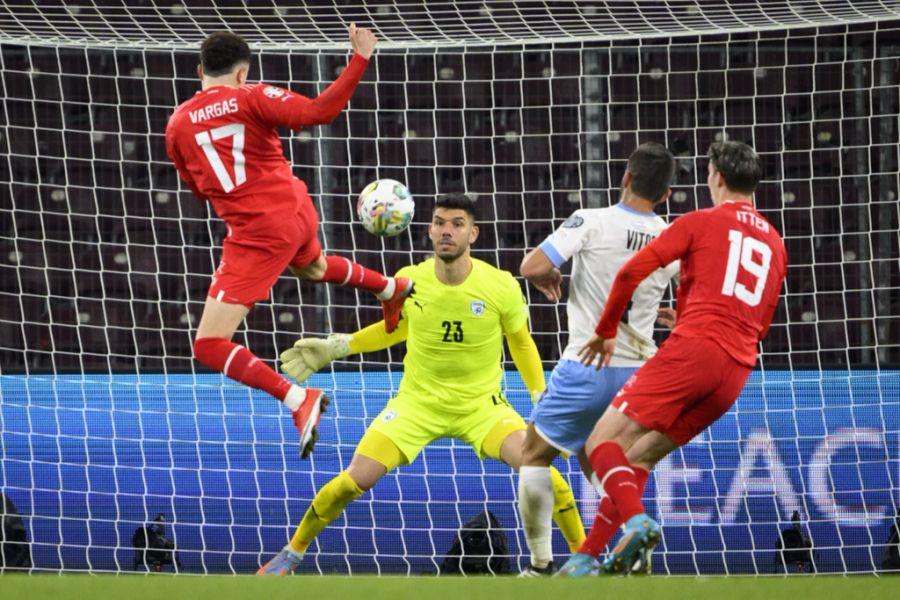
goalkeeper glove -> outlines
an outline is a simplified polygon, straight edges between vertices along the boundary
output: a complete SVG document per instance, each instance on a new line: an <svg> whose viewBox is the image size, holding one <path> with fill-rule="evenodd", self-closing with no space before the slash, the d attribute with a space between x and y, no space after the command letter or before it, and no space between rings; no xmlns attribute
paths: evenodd
<svg viewBox="0 0 900 600"><path fill-rule="evenodd" d="M301 383L307 379L314 373L328 365L333 361L347 356L350 352L349 347L351 336L347 334L332 334L327 339L315 338L301 339L296 342L293 347L282 352L280 356L282 371L297 381Z"/></svg>
<svg viewBox="0 0 900 600"><path fill-rule="evenodd" d="M542 389L543 390L533 390L530 392L532 401L532 403L536 405L540 401L544 394L546 390Z"/></svg>

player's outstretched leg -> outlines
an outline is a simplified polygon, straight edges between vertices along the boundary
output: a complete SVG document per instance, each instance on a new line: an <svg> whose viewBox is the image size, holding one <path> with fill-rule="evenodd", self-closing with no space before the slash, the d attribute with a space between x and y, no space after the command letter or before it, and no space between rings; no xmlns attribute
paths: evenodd
<svg viewBox="0 0 900 600"><path fill-rule="evenodd" d="M308 457L312 450L317 436L317 428L321 415L330 401L320 390L302 388L293 384L278 374L246 348L223 337L208 336L196 338L193 348L195 357L206 366L248 386L267 392L283 403L292 413L293 419L300 435L300 453L303 458Z"/></svg>
<svg viewBox="0 0 900 600"><path fill-rule="evenodd" d="M285 400L286 405L289 397L294 396L300 403L298 407L292 411L292 416L300 437L300 452L301 458L307 458L312 452L318 437L318 432L317 428L321 417L321 413L326 411L331 399L320 390L311 388L304 389L293 385Z"/></svg>
<svg viewBox="0 0 900 600"><path fill-rule="evenodd" d="M394 278L395 288L391 296L386 300L382 299L382 307L386 332L391 333L398 325L402 308L406 298L414 291L414 285L412 280L400 277Z"/></svg>
<svg viewBox="0 0 900 600"><path fill-rule="evenodd" d="M306 267L298 267L292 264L292 269L299 277L319 283L327 283L371 292L383 300L390 298L394 291L393 278L386 276L379 272L365 267L344 257L322 255Z"/></svg>
<svg viewBox="0 0 900 600"><path fill-rule="evenodd" d="M609 496L604 496L601 500L591 528L585 540L580 547L560 569L556 575L563 576L588 576L597 574L600 564L597 558L602 552L623 523L618 510ZM640 494L642 494L649 476L649 472L641 467L632 466ZM646 560L642 555L635 564L636 571L632 570L632 574L650 574L649 551Z"/></svg>
<svg viewBox="0 0 900 600"><path fill-rule="evenodd" d="M634 516L627 521L625 531L622 538L616 546L609 554L603 564L603 570L607 573L630 573L637 558L643 561L649 560L647 556L661 539L661 528L657 522L644 513Z"/></svg>
<svg viewBox="0 0 900 600"><path fill-rule="evenodd" d="M630 463L619 445L614 442L602 442L594 448L590 455L590 461L597 478L625 523L626 529L622 538L603 563L604 571L610 573L628 573L641 552L652 549L660 541L661 533L659 525L647 515L641 501L642 489L638 482L638 470Z"/></svg>
<svg viewBox="0 0 900 600"><path fill-rule="evenodd" d="M358 289L366 290L374 294L382 303L386 331L390 334L397 326L405 298L413 291L413 282L407 278L389 277L343 257L321 255L310 264L291 263L292 271L300 278L320 283L326 283Z"/></svg>
<svg viewBox="0 0 900 600"><path fill-rule="evenodd" d="M286 575L294 571L299 565L312 540L330 523L337 518L348 504L362 495L364 491L354 480L348 471L342 471L318 491L289 543L276 556L257 571L257 575ZM376 476L371 476L366 485L373 484L381 475L376 472ZM354 460L361 460L355 455ZM355 463L351 463L353 469Z"/></svg>

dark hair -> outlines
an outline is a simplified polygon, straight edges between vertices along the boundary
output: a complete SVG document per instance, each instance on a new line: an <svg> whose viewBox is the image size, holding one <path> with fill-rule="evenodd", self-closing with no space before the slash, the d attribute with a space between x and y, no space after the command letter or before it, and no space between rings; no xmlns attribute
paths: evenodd
<svg viewBox="0 0 900 600"><path fill-rule="evenodd" d="M214 33L208 36L201 45L200 54L200 60L205 75L216 77L230 73L238 63L249 63L251 56L251 51L246 41L239 35L226 31Z"/></svg>
<svg viewBox="0 0 900 600"><path fill-rule="evenodd" d="M438 197L435 203L435 210L439 208L448 209L459 209L464 210L474 223L476 219L475 208L475 202L463 193L453 193Z"/></svg>
<svg viewBox="0 0 900 600"><path fill-rule="evenodd" d="M632 173L631 188L632 192L642 198L656 203L660 201L672 183L675 170L675 160L673 155L664 145L654 142L647 142L639 146L633 151L628 160L627 169Z"/></svg>
<svg viewBox="0 0 900 600"><path fill-rule="evenodd" d="M713 143L710 147L708 153L709 161L722 176L729 191L748 195L753 193L762 177L762 166L760 158L752 148L746 144L734 141L723 141Z"/></svg>

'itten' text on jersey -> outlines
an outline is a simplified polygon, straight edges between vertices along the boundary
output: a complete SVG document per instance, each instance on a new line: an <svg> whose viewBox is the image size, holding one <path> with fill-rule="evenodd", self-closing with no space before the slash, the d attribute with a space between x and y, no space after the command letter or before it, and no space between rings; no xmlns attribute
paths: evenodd
<svg viewBox="0 0 900 600"><path fill-rule="evenodd" d="M738 220L742 223L751 225L764 232L769 232L769 224L764 220L755 214L750 212L742 211L738 211L735 213Z"/></svg>

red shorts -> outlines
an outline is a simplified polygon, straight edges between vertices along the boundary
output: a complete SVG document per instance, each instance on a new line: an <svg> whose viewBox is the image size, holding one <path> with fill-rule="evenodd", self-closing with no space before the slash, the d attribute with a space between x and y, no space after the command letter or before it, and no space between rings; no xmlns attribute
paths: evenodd
<svg viewBox="0 0 900 600"><path fill-rule="evenodd" d="M251 307L255 302L267 299L271 290L278 278L288 266L301 268L314 262L323 252L317 236L319 222L317 213L308 196L304 193L305 198L300 201L297 213L287 218L258 218L238 231L230 231L223 243L223 252L219 266L213 276L208 295L220 301L231 304L241 304Z"/></svg>
<svg viewBox="0 0 900 600"><path fill-rule="evenodd" d="M644 427L663 433L680 445L684 445L720 418L734 403L740 394L752 370L736 361L714 341L704 338L690 338L672 335L652 358L627 381L612 403L618 410Z"/></svg>

